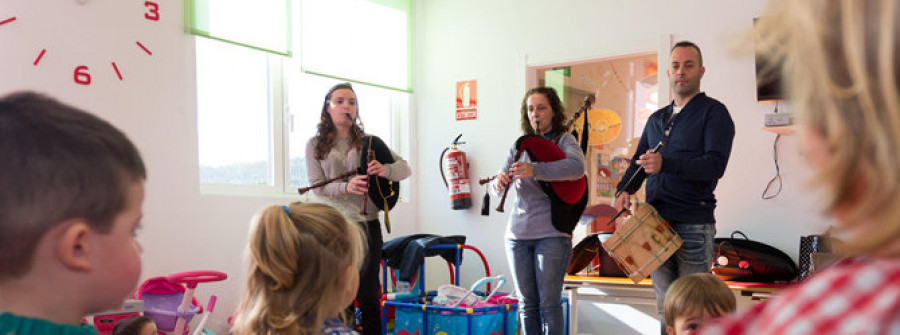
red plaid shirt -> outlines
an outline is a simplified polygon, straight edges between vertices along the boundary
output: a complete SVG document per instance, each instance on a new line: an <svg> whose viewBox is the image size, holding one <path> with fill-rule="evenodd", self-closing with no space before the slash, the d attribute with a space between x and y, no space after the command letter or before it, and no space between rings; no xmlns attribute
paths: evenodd
<svg viewBox="0 0 900 335"><path fill-rule="evenodd" d="M900 334L900 260L876 260L855 258L841 261L818 273L799 286L780 292L776 297L747 309L736 315L727 316L703 328L703 334L813 334L817 335L834 334Z"/></svg>

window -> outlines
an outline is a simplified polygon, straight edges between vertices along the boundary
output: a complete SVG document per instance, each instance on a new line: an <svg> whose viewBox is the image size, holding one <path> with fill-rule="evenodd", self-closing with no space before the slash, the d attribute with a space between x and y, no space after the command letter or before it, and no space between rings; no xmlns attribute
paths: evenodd
<svg viewBox="0 0 900 335"><path fill-rule="evenodd" d="M410 65L411 35L409 31L411 24L411 0L302 0L302 45L300 50L303 70L309 73L315 73L337 78L346 78L350 80L410 92L412 86Z"/></svg>
<svg viewBox="0 0 900 335"><path fill-rule="evenodd" d="M273 154L270 149L271 135L271 115L269 108L268 58L266 54L254 50L203 38L196 38L196 49L198 124L200 177L201 182L218 184L255 185L273 186Z"/></svg>
<svg viewBox="0 0 900 335"><path fill-rule="evenodd" d="M331 74L306 71L301 65L302 50L289 57L269 53L259 49L202 37L196 37L199 174L202 192L220 194L297 195L297 187L307 186L305 147L308 140L315 135L325 95L330 87L345 80L342 74ZM359 102L359 114L367 133L379 136L404 158L409 159L407 127L400 127L409 110L410 92L377 83L382 79L396 80L395 73L381 69L369 72L366 83L354 82L353 86ZM356 61L344 59L332 59L333 64L324 64L334 68ZM294 33L294 46L299 45L299 33ZM365 53L358 48L348 48L355 54ZM395 51L405 57L409 50L403 49ZM321 31L327 38L335 32ZM354 63L346 66L350 68L360 65ZM293 24L294 29L301 29L299 24Z"/></svg>
<svg viewBox="0 0 900 335"><path fill-rule="evenodd" d="M334 85L342 81L330 78L301 73L297 67L293 67L294 71L286 71L290 77L287 104L290 112L288 124L290 171L290 187L294 188L308 185L307 178L305 171L305 149L308 140L315 135L326 93ZM394 126L400 113L408 109L408 94L382 88L359 84L352 84L357 97L359 109L358 115L364 123L365 132L376 135L390 145L392 149L406 158L409 156L399 149L400 145L396 130L400 129Z"/></svg>

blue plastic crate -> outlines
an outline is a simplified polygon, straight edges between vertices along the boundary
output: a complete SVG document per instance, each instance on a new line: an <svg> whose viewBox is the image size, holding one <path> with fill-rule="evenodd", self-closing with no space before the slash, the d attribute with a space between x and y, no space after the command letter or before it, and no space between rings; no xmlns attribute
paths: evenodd
<svg viewBox="0 0 900 335"><path fill-rule="evenodd" d="M385 303L396 308L394 328L396 335L442 335L467 334L514 335L517 327L516 318L517 305L500 305L488 307L471 308L438 306L427 303L419 303L395 301L389 301Z"/></svg>
<svg viewBox="0 0 900 335"><path fill-rule="evenodd" d="M394 328L394 335L458 335L462 334L495 335L515 335L517 331L517 305L499 305L488 307L473 308L437 306L430 304L430 297L416 301L386 301L384 306L393 306L396 310ZM565 332L569 332L569 322L570 316L568 298L562 297L565 319Z"/></svg>

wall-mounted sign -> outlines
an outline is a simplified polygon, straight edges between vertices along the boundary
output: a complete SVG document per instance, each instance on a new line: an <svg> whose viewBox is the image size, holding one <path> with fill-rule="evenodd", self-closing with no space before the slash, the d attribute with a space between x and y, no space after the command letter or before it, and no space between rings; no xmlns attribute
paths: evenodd
<svg viewBox="0 0 900 335"><path fill-rule="evenodd" d="M477 118L477 97L476 80L465 81L457 82L456 89L456 120L473 120Z"/></svg>

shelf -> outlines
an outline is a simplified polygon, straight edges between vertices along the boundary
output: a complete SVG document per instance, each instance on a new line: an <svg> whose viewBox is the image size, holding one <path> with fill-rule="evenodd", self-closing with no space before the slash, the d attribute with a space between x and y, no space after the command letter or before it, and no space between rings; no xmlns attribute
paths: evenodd
<svg viewBox="0 0 900 335"><path fill-rule="evenodd" d="M792 135L795 131L795 126L793 125L789 125L785 126L781 126L765 127L763 129L770 132L782 135Z"/></svg>

